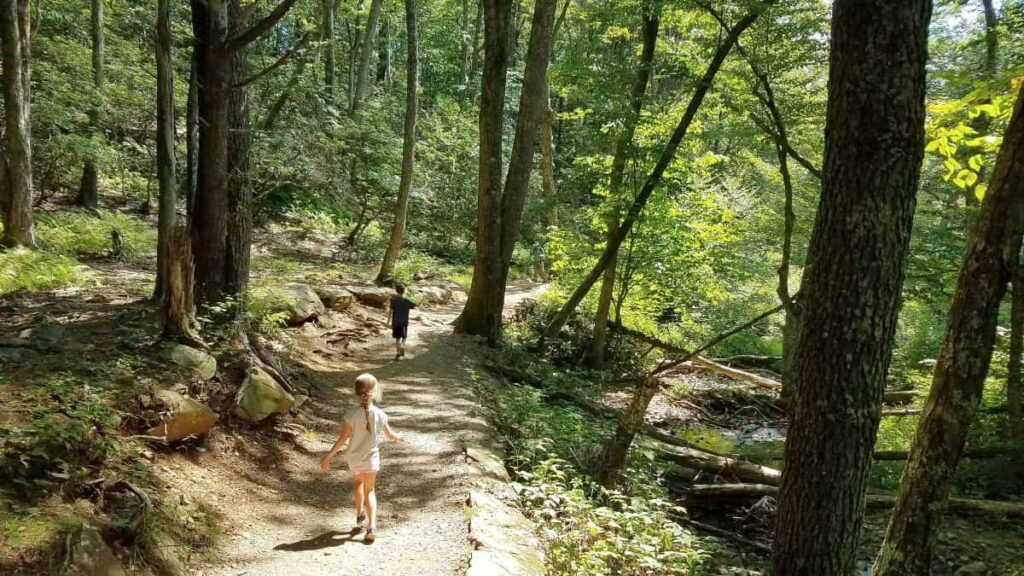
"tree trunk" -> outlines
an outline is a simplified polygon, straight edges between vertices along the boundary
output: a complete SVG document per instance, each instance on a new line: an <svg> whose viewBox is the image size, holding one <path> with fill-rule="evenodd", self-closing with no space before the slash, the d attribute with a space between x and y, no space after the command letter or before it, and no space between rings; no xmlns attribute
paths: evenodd
<svg viewBox="0 0 1024 576"><path fill-rule="evenodd" d="M619 195L629 151L642 108L643 100L653 69L653 62L659 26L659 7L647 6L650 11L643 15L643 44L638 75L631 92L628 112L624 119L624 129L617 140L613 158L608 197L613 204L612 213L608 218L606 238L611 242L619 232L620 217ZM599 369L604 366L604 357L607 344L607 326L615 284L618 250L612 255L603 273L593 334L590 362L593 367Z"/></svg>
<svg viewBox="0 0 1024 576"><path fill-rule="evenodd" d="M469 70L467 78L472 79L475 75L479 67L480 52L484 48L480 46L480 37L483 26L483 7L482 0L476 0L477 9L474 24Z"/></svg>
<svg viewBox="0 0 1024 576"><path fill-rule="evenodd" d="M934 372L932 384L903 475L896 504L875 570L878 575L926 575L930 572L933 542L959 459L963 450L968 429L980 401L994 346L1000 304L1017 265L1024 219L1024 195L1020 192L1024 178L1024 95L1019 97L996 162L992 180L969 238L949 315L943 343Z"/></svg>
<svg viewBox="0 0 1024 576"><path fill-rule="evenodd" d="M470 48L471 36L469 28L469 22L470 0L462 0L461 9L460 32L460 56L459 61L460 71L459 76L463 87L468 87L469 83L470 62L471 52Z"/></svg>
<svg viewBox="0 0 1024 576"><path fill-rule="evenodd" d="M844 575L854 573L855 553L862 522L864 500L896 326L924 147L925 75L931 1L837 0L833 7L824 175L818 212L809 247L800 300L800 331L794 361L794 381L784 471L781 485L771 573L779 576L797 574Z"/></svg>
<svg viewBox="0 0 1024 576"><path fill-rule="evenodd" d="M542 179L542 189L544 201L546 206L545 215L545 224L548 229L557 228L557 197L554 170L555 153L554 144L554 125L557 115L551 107L550 89L546 82L545 87L546 100L541 119L539 132L540 144L540 159L539 166Z"/></svg>
<svg viewBox="0 0 1024 576"><path fill-rule="evenodd" d="M375 41L380 13L383 0L372 0L365 30L359 55L358 71L356 75L356 85L350 106L350 116L354 118L368 90L370 61L375 51Z"/></svg>
<svg viewBox="0 0 1024 576"><path fill-rule="evenodd" d="M230 92L228 117L230 129L228 148L228 205L229 209L226 266L226 288L229 294L237 296L245 293L249 276L252 229L252 197L250 155L252 136L247 87L236 87ZM233 50L231 68L233 86L239 86L248 75L248 48L243 47ZM240 0L231 0L231 21L237 21L244 9ZM249 26L248 21L241 21L241 26Z"/></svg>
<svg viewBox="0 0 1024 576"><path fill-rule="evenodd" d="M1011 330L1009 352L1007 384L1007 431L1010 441L1024 448L1024 416L1022 408L1022 348L1024 348L1024 267L1019 263L1014 273L1011 299Z"/></svg>
<svg viewBox="0 0 1024 576"><path fill-rule="evenodd" d="M403 157L398 197L395 205L394 220L389 242L376 281L379 285L391 281L395 263L398 258L404 236L414 169L414 161L418 99L418 62L415 0L405 0L407 45L407 69L406 106L404 126Z"/></svg>
<svg viewBox="0 0 1024 576"><path fill-rule="evenodd" d="M104 0L91 0L91 11L92 60L94 87L95 91L93 107L90 113L90 123L94 138L99 138L101 131L99 124L103 108L104 70ZM90 157L85 162L78 197L78 205L90 209L96 209L98 205L98 174L97 163L95 157Z"/></svg>
<svg viewBox="0 0 1024 576"><path fill-rule="evenodd" d="M225 44L228 33L228 0L192 0L197 55L199 94L199 143L197 184L194 210L191 220L193 254L195 259L196 301L200 305L217 303L230 294L227 288L227 257L229 198L228 190L229 106L232 56Z"/></svg>
<svg viewBox="0 0 1024 576"><path fill-rule="evenodd" d="M995 9L993 0L981 0L983 7L983 11L985 23L985 42L986 50L985 69L987 74L992 77L998 69L998 16Z"/></svg>
<svg viewBox="0 0 1024 576"><path fill-rule="evenodd" d="M198 168L199 108L198 98L199 92L197 58L196 50L193 46L190 61L189 88L186 107L186 178L183 189L185 197L188 215L192 216L197 185Z"/></svg>
<svg viewBox="0 0 1024 576"><path fill-rule="evenodd" d="M333 102L335 97L335 88L336 62L334 42L335 33L334 32L335 6L336 0L322 0L323 17L321 35L321 39L324 43L325 54L324 57L324 74L325 90L327 95L328 101Z"/></svg>
<svg viewBox="0 0 1024 576"><path fill-rule="evenodd" d="M157 36L155 49L157 70L157 125L156 129L157 169L159 188L158 242L157 257L157 273L153 299L158 302L166 301L168 293L168 281L170 269L171 235L175 225L177 192L175 160L175 128L172 42L170 18L170 0L159 0L157 11Z"/></svg>
<svg viewBox="0 0 1024 576"><path fill-rule="evenodd" d="M385 87L385 91L389 91L393 83L393 67L392 63L393 53L391 38L390 18L385 15L381 28L382 39L379 46L377 76L377 80Z"/></svg>
<svg viewBox="0 0 1024 576"><path fill-rule="evenodd" d="M501 186L501 155L502 119L506 63L504 56L509 42L502 30L507 30L508 7L492 6L493 0L485 0L488 33L485 37L484 99L481 105L480 187L478 200L477 245L473 284L464 310L456 322L456 331L485 336L493 343L500 339L502 313L508 272L525 202L540 119L545 98L546 76L550 55L556 1L552 0L536 0L515 135L504 191Z"/></svg>
<svg viewBox="0 0 1024 576"><path fill-rule="evenodd" d="M193 263L189 229L183 224L175 226L172 230L169 242L167 296L165 303L164 337L187 341L198 341L193 325L194 308L193 295Z"/></svg>
<svg viewBox="0 0 1024 576"><path fill-rule="evenodd" d="M605 486L610 487L618 483L622 469L625 465L631 443L643 424L648 405L660 388L660 381L655 378L648 378L639 383L629 406L621 415L614 435L604 447L596 463L598 481Z"/></svg>
<svg viewBox="0 0 1024 576"><path fill-rule="evenodd" d="M545 340L555 337L575 309L602 275L604 270L616 256L619 248L638 219L649 198L660 182L663 174L674 157L680 143L685 136L719 69L742 33L749 27L772 1L767 0L758 4L736 24L719 45L703 76L698 83L694 93L680 121L666 145L659 159L640 192L630 207L615 236L610 237L598 261L545 329L540 342L542 350Z"/></svg>
<svg viewBox="0 0 1024 576"><path fill-rule="evenodd" d="M2 76L4 103L4 143L3 187L5 191L3 221L3 235L0 239L0 245L8 247L35 245L32 210L32 172L30 106L30 21L28 0L8 0L0 4L0 38L3 66Z"/></svg>

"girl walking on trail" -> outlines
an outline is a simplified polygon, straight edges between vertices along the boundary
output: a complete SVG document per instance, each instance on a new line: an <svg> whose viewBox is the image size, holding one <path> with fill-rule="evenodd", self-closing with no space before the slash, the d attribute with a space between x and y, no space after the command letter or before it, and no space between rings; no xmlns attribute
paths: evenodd
<svg viewBox="0 0 1024 576"><path fill-rule="evenodd" d="M378 437L382 432L389 441L398 442L402 439L389 428L387 415L374 404L380 402L382 395L382 387L373 375L365 373L355 379L355 392L361 404L346 410L341 434L331 449L321 461L321 473L326 474L333 458L348 441L346 460L353 475L354 484L353 489L357 526L366 529L365 542L373 542L376 536L376 518L377 506L375 483L380 467Z"/></svg>

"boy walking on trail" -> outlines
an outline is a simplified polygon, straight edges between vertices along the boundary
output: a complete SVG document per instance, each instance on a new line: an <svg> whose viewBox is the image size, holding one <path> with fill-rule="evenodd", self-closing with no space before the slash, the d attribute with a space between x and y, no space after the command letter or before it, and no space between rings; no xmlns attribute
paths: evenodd
<svg viewBox="0 0 1024 576"><path fill-rule="evenodd" d="M395 286L396 294L390 298L388 325L392 327L392 334L395 339L396 345L396 353L395 360L398 360L405 355L404 345L408 335L409 315L410 311L416 307L414 303L404 297L405 289L403 285L399 284Z"/></svg>

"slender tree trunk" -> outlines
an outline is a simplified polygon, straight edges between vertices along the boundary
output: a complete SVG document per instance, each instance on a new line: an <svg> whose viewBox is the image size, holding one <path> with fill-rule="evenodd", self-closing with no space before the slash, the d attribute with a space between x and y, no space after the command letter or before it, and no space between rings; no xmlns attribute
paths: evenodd
<svg viewBox="0 0 1024 576"><path fill-rule="evenodd" d="M469 22L470 0L462 0L461 9L460 34L460 56L459 60L460 72L460 80L463 87L468 87L469 83L470 63L471 53L470 44L472 37L469 28Z"/></svg>
<svg viewBox="0 0 1024 576"><path fill-rule="evenodd" d="M508 38L495 28L503 27L507 31L508 7L492 6L493 0L485 0L487 34L485 40L484 100L481 106L480 194L478 200L477 245L473 284L464 310L456 322L456 331L485 336L494 344L500 337L502 312L508 272L525 202L540 119L544 105L547 67L550 59L556 0L536 0L515 135L505 187L501 188L501 160L500 151L503 94ZM489 77L491 73L500 73L500 78Z"/></svg>
<svg viewBox="0 0 1024 576"><path fill-rule="evenodd" d="M306 64L306 59L299 59L290 79L282 92L271 106L267 113L265 118L261 124L261 127L264 132L269 132L274 126L281 112L288 101L292 92L298 84L302 77Z"/></svg>
<svg viewBox="0 0 1024 576"><path fill-rule="evenodd" d="M197 48L193 47L190 62L189 88L186 106L186 170L184 188L188 216L193 215L193 210L197 184L198 167L199 131L199 93L197 55Z"/></svg>
<svg viewBox="0 0 1024 576"><path fill-rule="evenodd" d="M95 93L93 107L90 113L90 122L93 138L98 138L101 132L99 125L103 109L104 71L104 0L92 0L91 5L92 67ZM90 209L96 209L98 205L98 169L95 157L90 157L85 161L78 196L78 205Z"/></svg>
<svg viewBox="0 0 1024 576"><path fill-rule="evenodd" d="M483 24L483 7L482 0L477 0L476 3L477 8L473 31L469 70L467 78L471 80L475 76L480 64L480 54L483 48L480 44L480 36L482 32Z"/></svg>
<svg viewBox="0 0 1024 576"><path fill-rule="evenodd" d="M406 107L404 124L403 159L398 196L395 207L394 220L389 242L376 281L379 285L390 281L401 247L405 231L410 195L414 173L414 164L416 129L418 102L418 64L416 20L416 7L415 0L405 0L407 47L407 65Z"/></svg>
<svg viewBox="0 0 1024 576"><path fill-rule="evenodd" d="M1013 287L1011 305L1011 328L1007 383L1007 431L1009 440L1024 449L1024 410L1022 410L1022 364L1022 351L1024 351L1024 268L1019 261L1013 276Z"/></svg>
<svg viewBox="0 0 1024 576"><path fill-rule="evenodd" d="M539 167L542 179L542 189L544 201L546 206L545 215L545 225L549 230L557 226L557 195L554 171L555 152L554 143L554 124L557 116L551 106L550 89L546 82L545 89L545 104L541 119L539 131L540 145L540 158Z"/></svg>
<svg viewBox="0 0 1024 576"><path fill-rule="evenodd" d="M377 80L385 87L385 91L389 91L393 83L393 63L392 65L393 52L391 38L390 18L385 15L382 23L381 30L382 39L379 46Z"/></svg>
<svg viewBox="0 0 1024 576"><path fill-rule="evenodd" d="M985 39L986 53L985 66L986 72L990 75L994 75L998 67L998 26L999 20L995 9L993 0L981 0L983 6L983 10L985 23Z"/></svg>
<svg viewBox="0 0 1024 576"><path fill-rule="evenodd" d="M608 216L606 237L610 242L618 234L620 226L620 194L630 147L641 112L644 98L651 76L659 26L659 7L651 5L643 17L643 44L638 75L631 92L628 112L624 119L624 129L617 139L613 159L609 185L609 197L613 204L612 213ZM601 369L604 365L605 350L607 346L607 326L609 313L614 292L618 254L616 249L603 272L593 336L590 358L591 366Z"/></svg>
<svg viewBox="0 0 1024 576"><path fill-rule="evenodd" d="M801 327L794 364L794 380L785 463L780 492L771 573L780 576L798 574L845 575L854 573L855 553L862 523L864 500L899 309L924 146L925 74L931 1L837 0L833 5L829 89L822 193L801 289Z"/></svg>
<svg viewBox="0 0 1024 576"><path fill-rule="evenodd" d="M629 449L633 440L643 425L647 409L651 401L660 389L660 380L656 378L650 378L639 383L629 406L619 417L615 435L604 447L596 463L598 482L607 487L613 487L619 480L621 472L626 463Z"/></svg>
<svg viewBox="0 0 1024 576"><path fill-rule="evenodd" d="M887 532L874 573L880 576L923 576L930 574L934 537L940 524L957 464L963 450L968 430L980 401L994 346L1000 305L1018 261L1024 217L1024 97L1018 100L997 159L992 181L970 235L950 311L942 348L934 371L932 385L920 420Z"/></svg>
<svg viewBox="0 0 1024 576"><path fill-rule="evenodd" d="M163 302L167 299L171 252L171 234L176 222L177 185L176 180L174 90L172 43L170 17L170 0L159 0L157 11L157 36L155 49L157 70L157 125L156 129L157 167L159 190L159 200L157 266L157 273L153 300Z"/></svg>
<svg viewBox="0 0 1024 576"><path fill-rule="evenodd" d="M5 191L3 222L4 228L0 246L35 246L32 211L32 196L33 192L31 147L30 98L30 33L29 0L8 0L0 4L0 43L3 65L2 76L4 103L4 160L3 187Z"/></svg>
<svg viewBox="0 0 1024 576"><path fill-rule="evenodd" d="M324 43L325 54L324 59L324 67L325 90L329 101L333 102L335 97L336 79L336 62L334 40L335 34L334 30L335 10L335 6L336 0L322 0L323 19L322 24L321 38Z"/></svg>
<svg viewBox="0 0 1024 576"><path fill-rule="evenodd" d="M627 212L615 236L609 238L605 248L598 261L546 328L540 342L542 350L545 341L556 336L569 317L603 273L605 269L616 256L619 248L636 222L651 195L660 182L663 174L674 157L679 145L686 134L718 71L740 36L769 5L771 0L758 4L736 24L719 45L703 76L699 82L683 116L666 145L658 161L641 190Z"/></svg>
<svg viewBox="0 0 1024 576"><path fill-rule="evenodd" d="M352 98L350 109L350 116L354 118L365 97L369 82L369 71L371 58L375 51L375 42L381 8L384 0L372 0L365 30L359 55L358 71L356 77L356 86Z"/></svg>

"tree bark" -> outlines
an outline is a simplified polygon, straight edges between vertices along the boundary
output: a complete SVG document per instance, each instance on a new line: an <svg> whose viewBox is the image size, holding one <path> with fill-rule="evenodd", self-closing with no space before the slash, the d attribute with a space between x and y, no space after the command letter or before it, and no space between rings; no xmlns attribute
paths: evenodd
<svg viewBox="0 0 1024 576"><path fill-rule="evenodd" d="M322 0L322 24L321 39L324 43L324 75L325 89L329 102L334 102L336 83L335 79L337 70L334 40L335 34L334 30L335 10L335 6L336 0Z"/></svg>
<svg viewBox="0 0 1024 576"><path fill-rule="evenodd" d="M619 248L638 219L649 198L660 182L663 174L674 157L680 143L685 136L719 69L742 33L751 25L772 0L768 0L758 4L736 24L719 45L703 76L698 82L693 95L680 121L665 147L658 161L635 200L630 207L615 236L609 238L604 250L598 261L546 328L540 342L542 350L545 340L555 337L578 305L582 301L606 268L615 257Z"/></svg>
<svg viewBox="0 0 1024 576"><path fill-rule="evenodd" d="M199 125L199 93L197 55L197 48L193 46L190 61L189 88L186 106L186 171L183 191L185 196L187 211L188 216L193 215L194 202L196 194L198 173Z"/></svg>
<svg viewBox="0 0 1024 576"><path fill-rule="evenodd" d="M30 99L30 20L28 0L8 0L0 4L0 43L3 65L2 78L4 102L4 155L2 182L5 194L3 220L4 227L0 245L8 247L21 246L35 247L35 243L32 211L32 196L33 192L31 146Z"/></svg>
<svg viewBox="0 0 1024 576"><path fill-rule="evenodd" d="M998 27L999 20L995 9L993 0L981 0L985 23L985 39L986 53L985 66L986 72L990 77L993 76L998 68Z"/></svg>
<svg viewBox="0 0 1024 576"><path fill-rule="evenodd" d="M1007 385L1007 433L1010 441L1024 448L1024 416L1022 406L1022 353L1024 346L1024 268L1019 262L1013 276L1011 300L1011 329L1009 351Z"/></svg>
<svg viewBox="0 0 1024 576"><path fill-rule="evenodd" d="M169 243L167 295L164 308L164 337L190 342L199 341L193 325L194 308L193 293L193 262L189 229L183 224L178 224L172 231Z"/></svg>
<svg viewBox="0 0 1024 576"><path fill-rule="evenodd" d="M460 34L460 52L459 63L460 71L459 75L462 86L469 87L469 81L471 50L470 44L472 37L469 28L469 22L470 0L462 0L461 7Z"/></svg>
<svg viewBox="0 0 1024 576"><path fill-rule="evenodd" d="M469 70L467 78L471 79L476 73L479 67L480 53L483 48L480 45L480 37L483 27L483 16L484 10L482 0L477 0L476 5L477 9L474 24Z"/></svg>
<svg viewBox="0 0 1024 576"><path fill-rule="evenodd" d="M252 197L250 155L252 140L251 123L247 87L233 88L229 95L229 110L228 117L230 133L228 144L228 206L229 210L226 267L226 288L229 295L243 295L248 284L252 230ZM231 68L231 86L239 86L248 75L248 48L243 46L233 50ZM238 21L244 9L240 0L231 0L231 20L243 26L249 26L248 20Z"/></svg>
<svg viewBox="0 0 1024 576"><path fill-rule="evenodd" d="M833 5L828 106L822 191L801 289L801 327L794 363L794 382L771 570L772 575L812 574L844 575L854 573L856 547L862 524L864 498L894 338L924 146L925 76L931 1L837 0Z"/></svg>
<svg viewBox="0 0 1024 576"><path fill-rule="evenodd" d="M596 462L596 468L598 480L604 486L611 487L619 482L621 472L625 465L630 447L633 440L643 424L648 405L660 388L660 381L655 378L648 378L638 383L632 399L626 410L620 415L615 434L604 446ZM687 450L681 448L677 450Z"/></svg>
<svg viewBox="0 0 1024 576"><path fill-rule="evenodd" d="M874 573L879 576L929 574L935 536L957 464L963 450L968 429L980 401L995 341L999 307L1018 262L1024 217L1024 98L1019 96L996 162L990 187L984 198L969 238L949 315L943 343L934 372L932 384L903 475L897 501Z"/></svg>
<svg viewBox="0 0 1024 576"><path fill-rule="evenodd" d="M393 83L393 67L392 63L393 53L391 34L390 18L385 14L381 27L382 40L379 45L377 76L377 81L383 85L386 91L390 91Z"/></svg>
<svg viewBox="0 0 1024 576"><path fill-rule="evenodd" d="M557 115L553 110L551 105L550 88L546 81L545 86L545 102L539 128L540 152L539 170L541 174L543 198L546 206L545 215L545 224L548 229L557 228L557 198L554 168L555 151L554 146L554 125Z"/></svg>
<svg viewBox="0 0 1024 576"><path fill-rule="evenodd" d="M176 180L174 90L172 43L170 16L170 0L159 0L157 10L157 34L155 50L157 70L157 118L156 137L159 196L157 273L153 299L159 303L167 300L171 253L171 236L176 220L177 188Z"/></svg>
<svg viewBox="0 0 1024 576"><path fill-rule="evenodd" d="M473 282L465 308L456 322L456 331L484 336L493 344L500 338L502 313L508 272L525 202L540 119L544 104L547 68L549 64L556 0L536 0L515 135L505 186L501 187L501 155L502 118L506 64L508 7L491 5L496 0L485 0L488 33L485 38L484 100L481 105L481 137L476 255Z"/></svg>
<svg viewBox="0 0 1024 576"><path fill-rule="evenodd" d="M415 0L405 0L407 47L407 66L406 106L404 126L403 157L398 196L395 207L393 225L388 245L375 283L383 284L392 280L394 266L397 261L404 237L414 170L415 145L418 104L418 62Z"/></svg>
<svg viewBox="0 0 1024 576"><path fill-rule="evenodd" d="M616 142L610 177L608 197L612 204L612 213L608 216L606 237L609 241L613 240L619 231L621 219L619 197L629 150L642 109L644 96L651 76L659 26L659 5L647 5L643 18L643 45L637 78L632 88L628 111L624 118L623 130ZM607 328L615 284L618 255L616 249L603 273L593 333L590 362L593 367L599 369L604 366L605 351L607 346Z"/></svg>
<svg viewBox="0 0 1024 576"><path fill-rule="evenodd" d="M93 78L95 91L93 107L90 113L90 123L94 138L98 138L101 130L99 125L103 108L104 70L104 0L91 0L91 26ZM98 169L95 157L90 157L85 161L78 196L78 205L90 209L96 209L98 205Z"/></svg>
<svg viewBox="0 0 1024 576"><path fill-rule="evenodd" d="M359 55L358 71L356 77L356 86L353 94L349 113L350 117L355 117L368 89L370 61L375 51L375 42L379 17L383 0L372 0L365 30Z"/></svg>

